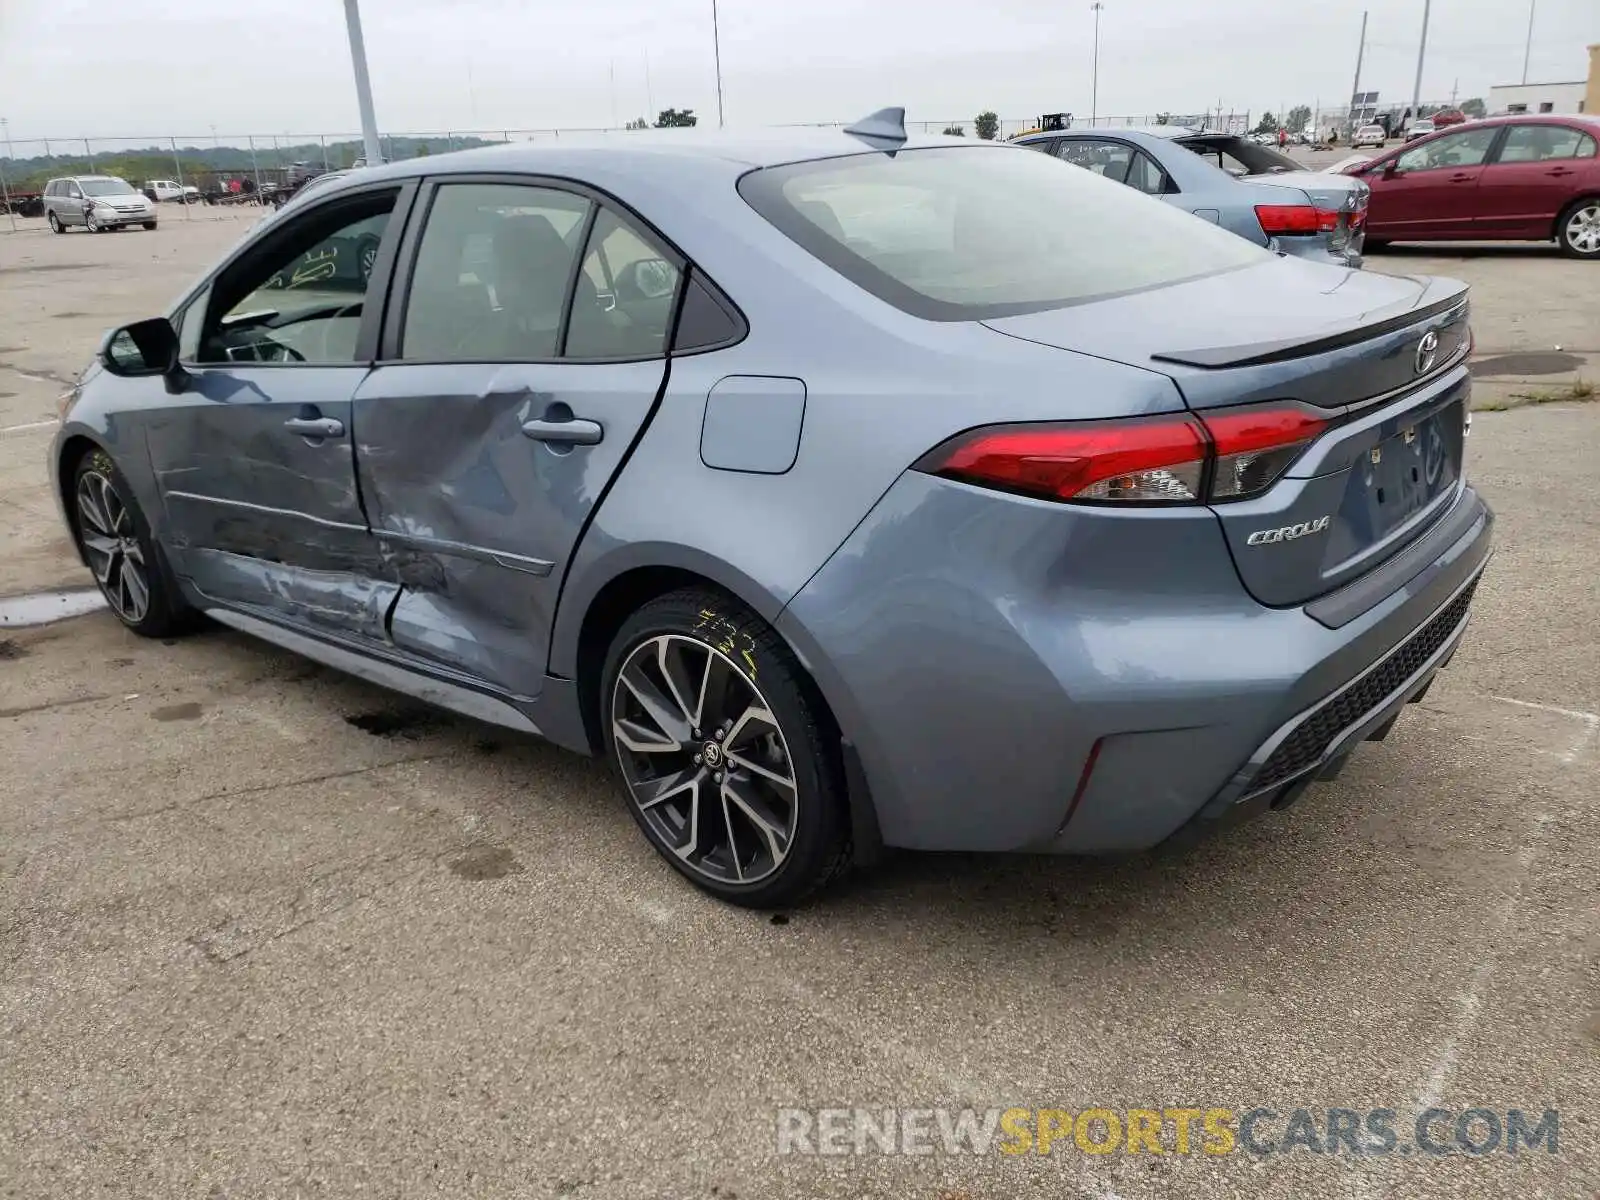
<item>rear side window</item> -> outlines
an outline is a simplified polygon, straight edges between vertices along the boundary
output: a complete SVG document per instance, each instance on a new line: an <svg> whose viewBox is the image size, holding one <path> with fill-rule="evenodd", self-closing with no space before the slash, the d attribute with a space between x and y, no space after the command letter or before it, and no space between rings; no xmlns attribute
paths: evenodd
<svg viewBox="0 0 1600 1200"><path fill-rule="evenodd" d="M408 361L547 360L556 357L566 296L579 255L590 208L588 199L566 191L536 186L466 183L441 185L430 211L417 254L402 335L401 356Z"/></svg>
<svg viewBox="0 0 1600 1200"><path fill-rule="evenodd" d="M1570 127L1555 125L1517 125L1509 129L1496 161L1503 163L1519 163L1595 157L1596 141L1586 134Z"/></svg>
<svg viewBox="0 0 1600 1200"><path fill-rule="evenodd" d="M1267 261L1269 252L1196 217L1087 171L1066 170L1043 155L996 147L906 150L892 157L872 153L751 171L740 181L740 192L756 211L821 261L876 296L913 315L934 320L973 320L1049 309L1182 282Z"/></svg>

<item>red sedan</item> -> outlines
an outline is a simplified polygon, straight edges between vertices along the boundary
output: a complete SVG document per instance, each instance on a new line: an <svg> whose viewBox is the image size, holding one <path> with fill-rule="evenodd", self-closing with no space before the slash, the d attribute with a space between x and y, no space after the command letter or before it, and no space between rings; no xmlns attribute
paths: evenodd
<svg viewBox="0 0 1600 1200"><path fill-rule="evenodd" d="M1600 260L1600 118L1589 116L1524 115L1484 119L1440 131L1346 169L1371 185L1365 248L1371 250L1389 241L1438 240L1555 240L1569 256Z"/></svg>

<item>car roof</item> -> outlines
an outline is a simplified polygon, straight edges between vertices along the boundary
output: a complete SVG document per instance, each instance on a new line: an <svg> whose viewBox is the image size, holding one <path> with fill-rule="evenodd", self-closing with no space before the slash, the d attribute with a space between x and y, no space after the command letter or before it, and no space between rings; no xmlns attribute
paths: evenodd
<svg viewBox="0 0 1600 1200"><path fill-rule="evenodd" d="M1571 114L1541 113L1537 114L1504 114L1466 121L1467 125L1538 124L1569 125L1575 123L1593 128L1600 128L1600 116L1585 113ZM1452 128L1461 128L1460 123Z"/></svg>
<svg viewBox="0 0 1600 1200"><path fill-rule="evenodd" d="M748 169L873 152L873 147L839 128L807 128L733 132L679 128L605 133L494 145L366 167L360 175L363 180L413 177L449 173L480 172L537 173L560 161L570 166L581 158L601 159L610 169L626 171L631 164L656 170L669 163L718 165L741 174ZM945 136L910 134L902 148L1003 146L1008 143Z"/></svg>

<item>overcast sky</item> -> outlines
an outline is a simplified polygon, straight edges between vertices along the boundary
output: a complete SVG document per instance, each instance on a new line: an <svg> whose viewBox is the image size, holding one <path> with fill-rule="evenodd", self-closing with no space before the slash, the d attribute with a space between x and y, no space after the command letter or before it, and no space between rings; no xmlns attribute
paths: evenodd
<svg viewBox="0 0 1600 1200"><path fill-rule="evenodd" d="M359 128L341 0L0 0L0 107L13 139L169 135L207 141L213 125L221 135L352 132ZM906 105L909 119L967 121L983 107L1015 119L1050 111L1089 113L1093 16L1086 1L1023 0L718 0L726 116L730 125L849 119L890 103ZM670 106L692 108L714 124L716 103L710 0L365 0L362 12L380 129L386 133L608 126ZM1116 115L1199 111L1218 103L1241 110L1341 101L1351 87L1363 2L1287 4L1280 0L1106 0L1101 26L1098 112ZM1423 98L1467 97L1521 77L1528 0L1433 0ZM1529 81L1583 79L1587 70L1586 43L1600 41L1600 0L1538 0ZM1404 101L1411 93L1423 0L1365 0L1371 14L1362 87Z"/></svg>

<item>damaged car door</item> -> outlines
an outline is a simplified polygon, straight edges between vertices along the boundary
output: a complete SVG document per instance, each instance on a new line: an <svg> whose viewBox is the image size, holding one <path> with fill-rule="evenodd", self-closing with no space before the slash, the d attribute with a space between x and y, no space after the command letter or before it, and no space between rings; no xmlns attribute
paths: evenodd
<svg viewBox="0 0 1600 1200"><path fill-rule="evenodd" d="M533 698L542 686L552 619L564 571L590 513L655 406L666 372L666 348L684 264L633 221L577 184L512 177L455 178L436 185L417 202L426 219L401 249L395 278L409 283L390 304L380 360L353 402L359 484L381 552L404 564L402 593L394 607L389 630L394 646L422 661L462 669L512 697Z"/></svg>
<svg viewBox="0 0 1600 1200"><path fill-rule="evenodd" d="M390 184L341 194L264 235L223 268L183 316L180 349L187 384L153 410L146 423L149 454L163 502L175 569L213 601L328 634L381 642L398 583L376 551L356 485L350 402L374 355L381 305L367 300L380 295L387 259L376 251L396 237L412 188ZM339 261L358 247L371 251L361 263Z"/></svg>

